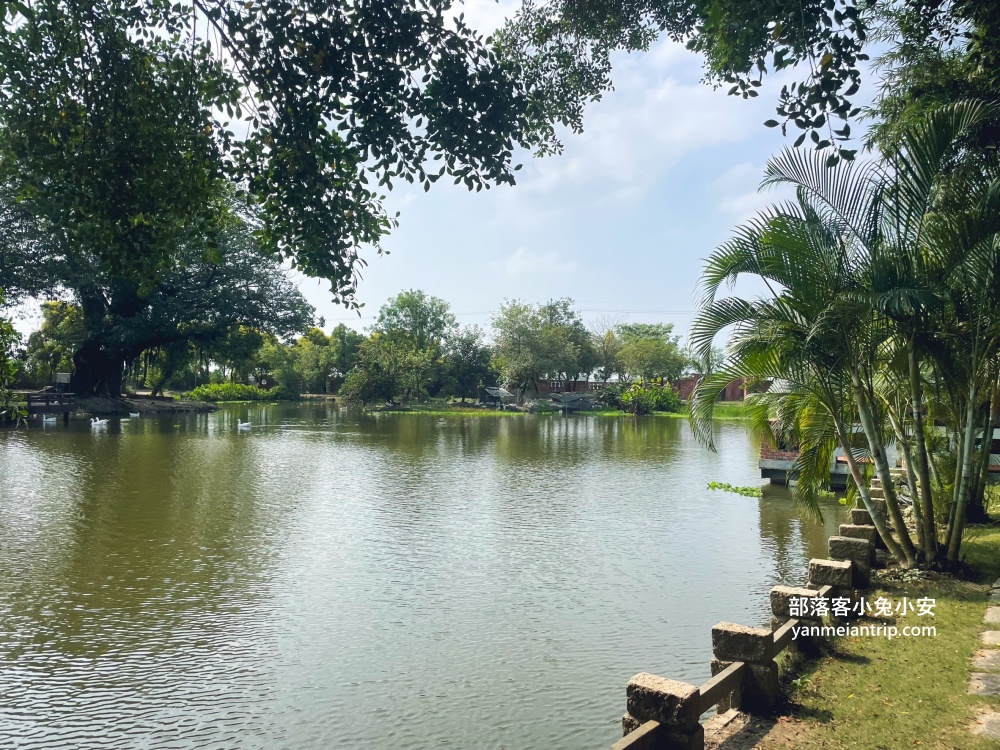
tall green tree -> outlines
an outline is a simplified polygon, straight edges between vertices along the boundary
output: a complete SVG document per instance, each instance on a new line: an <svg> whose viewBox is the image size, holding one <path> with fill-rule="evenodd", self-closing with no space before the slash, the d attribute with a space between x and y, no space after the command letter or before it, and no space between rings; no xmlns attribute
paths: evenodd
<svg viewBox="0 0 1000 750"><path fill-rule="evenodd" d="M210 0L171 4L148 0L123 5L95 0L43 0L4 5L0 19L0 185L15 207L0 214L39 238L29 248L42 261L55 260L71 268L76 279L93 275L99 282L72 288L91 330L103 319L126 320L149 307L148 296L170 273L175 280L192 258L225 263L219 248L233 215L233 190L261 251L288 260L301 272L330 280L333 298L353 306L361 246L375 246L396 221L383 209L381 192L400 179L429 186L443 175L474 189L513 182L512 150L525 139L527 102L510 67L500 63L477 34L461 21L450 21L447 2L412 0L392 4L319 2L304 6L273 0L251 3ZM97 340L86 342L74 358L82 391L117 392L122 351ZM11 297L57 294L64 279L23 263L19 274L4 273Z"/></svg>
<svg viewBox="0 0 1000 750"><path fill-rule="evenodd" d="M340 392L346 399L367 403L392 400L398 395L407 400L419 398L426 395L433 372L434 361L429 350L417 350L411 342L376 332L359 346L357 366L347 375Z"/></svg>
<svg viewBox="0 0 1000 750"><path fill-rule="evenodd" d="M543 325L543 334L555 337L559 340L563 338L568 342L571 355L562 362L554 363L556 374L567 380L575 381L581 378L588 379L598 363L598 355L594 347L593 338L573 306L573 300L568 297L548 302L540 308Z"/></svg>
<svg viewBox="0 0 1000 750"><path fill-rule="evenodd" d="M363 335L341 323L334 328L330 335L331 359L333 377L339 385L347 374L357 365L359 347L366 340Z"/></svg>
<svg viewBox="0 0 1000 750"><path fill-rule="evenodd" d="M445 390L460 397L463 403L467 398L476 396L481 388L496 383L495 374L491 366L491 349L485 342L485 333L477 326L467 326L453 332L446 340L444 358L444 374Z"/></svg>
<svg viewBox="0 0 1000 750"><path fill-rule="evenodd" d="M246 222L232 220L220 233L214 258L205 258L198 245L179 249L178 266L164 270L146 287L104 269L96 259L87 264L78 253L46 255L42 265L49 283L60 288L78 310L82 338L73 354L74 388L80 393L121 393L125 371L145 352L182 342L208 349L218 345L239 326L283 336L307 329L314 313L281 267L279 259L261 250ZM37 262L30 252L19 258L10 255L0 281L23 278L21 268Z"/></svg>
<svg viewBox="0 0 1000 750"><path fill-rule="evenodd" d="M618 335L622 342L618 356L621 361L623 370L628 376L641 378L645 380L662 379L672 380L680 377L688 363L689 359L679 346L680 337L673 334L673 324L648 324L634 323L618 325Z"/></svg>
<svg viewBox="0 0 1000 750"><path fill-rule="evenodd" d="M507 385L524 393L534 391L536 382L542 378L557 378L573 380L582 375L589 376L598 362L590 335L572 307L572 300L562 299L538 306L515 300L505 302L491 319L494 332L494 365Z"/></svg>
<svg viewBox="0 0 1000 750"><path fill-rule="evenodd" d="M73 356L86 338L86 332L80 308L74 304L59 300L43 302L41 307L42 319L41 328L29 335L26 348L25 379L29 385L40 388L51 384L53 373L60 372L71 373L73 368Z"/></svg>
<svg viewBox="0 0 1000 750"><path fill-rule="evenodd" d="M20 338L13 326L7 319L0 317L0 419L9 419L18 420L25 416L13 392L13 387L18 368L14 349L19 342ZM4 295L0 288L0 310L4 305Z"/></svg>
<svg viewBox="0 0 1000 750"><path fill-rule="evenodd" d="M420 290L404 290L389 300L381 307L374 327L375 331L391 337L401 337L409 340L414 348L418 350L432 349L439 351L447 337L457 329L457 322L450 309L450 304L439 298L431 296Z"/></svg>

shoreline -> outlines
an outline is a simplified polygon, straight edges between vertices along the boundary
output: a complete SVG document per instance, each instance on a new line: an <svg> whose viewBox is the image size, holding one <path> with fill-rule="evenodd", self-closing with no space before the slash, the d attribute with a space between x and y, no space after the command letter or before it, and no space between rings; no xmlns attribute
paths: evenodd
<svg viewBox="0 0 1000 750"><path fill-rule="evenodd" d="M217 411L218 407L207 402L138 398L132 399L125 397L93 396L95 397L78 397L72 416L126 416L130 413L151 414L174 413L206 413Z"/></svg>

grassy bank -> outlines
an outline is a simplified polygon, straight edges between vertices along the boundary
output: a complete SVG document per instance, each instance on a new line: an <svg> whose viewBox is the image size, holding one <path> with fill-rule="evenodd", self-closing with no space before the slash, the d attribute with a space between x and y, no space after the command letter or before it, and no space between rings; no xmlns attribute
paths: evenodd
<svg viewBox="0 0 1000 750"><path fill-rule="evenodd" d="M378 413L399 414L420 414L434 416L486 416L490 417L513 416L523 416L527 412L513 411L503 411L495 409L474 406L472 402L466 402L465 406L461 402L444 399L430 399L426 402L410 404L392 407L381 407L371 410Z"/></svg>
<svg viewBox="0 0 1000 750"><path fill-rule="evenodd" d="M466 406L462 406L456 402L433 399L429 402L389 408L378 408L378 412L395 414L412 413L442 416L465 416L469 415L488 416L519 416L528 413L519 411L503 411ZM722 420L739 420L746 419L743 402L721 402L716 409L716 418ZM617 409L600 409L573 413L582 416L619 417L631 417L632 415ZM648 416L665 418L688 419L688 413L686 409L680 412L656 412ZM560 409L554 407L536 411L535 414L556 414L561 413Z"/></svg>
<svg viewBox="0 0 1000 750"><path fill-rule="evenodd" d="M984 706L1000 707L1000 701L967 694L971 656L979 647L990 582L1000 576L1000 526L970 528L964 548L976 580L962 581L932 573L920 576L918 581L884 576L868 596L870 600L883 595L893 602L927 596L936 599L935 617L897 616L897 626L934 624L938 635L887 640L881 637L836 638L825 655L805 665L791 685L789 714L761 744L761 748L874 748L893 749L907 747L984 749L997 747L995 742L973 735L968 726Z"/></svg>
<svg viewBox="0 0 1000 750"><path fill-rule="evenodd" d="M714 415L715 419L730 420L748 419L744 402L718 402L715 407Z"/></svg>

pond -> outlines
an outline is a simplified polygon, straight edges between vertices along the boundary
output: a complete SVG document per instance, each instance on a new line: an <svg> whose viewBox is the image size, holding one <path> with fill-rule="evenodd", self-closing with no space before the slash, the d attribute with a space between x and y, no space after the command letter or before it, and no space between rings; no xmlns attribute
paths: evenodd
<svg viewBox="0 0 1000 750"><path fill-rule="evenodd" d="M706 489L710 480L758 486L757 445L738 421L717 423L717 455L696 444L686 420L666 417L365 415L314 403L229 406L219 412L122 421L94 431L82 421L0 434L0 745L27 748L323 748L600 749L619 738L625 682L640 670L697 683L709 677L710 627L721 619L755 626L767 623L769 587L803 580L809 557L825 557L825 539L837 529L839 505L829 503L822 523L804 522L784 490L768 487L762 500ZM252 420L252 430L237 431L236 419Z"/></svg>

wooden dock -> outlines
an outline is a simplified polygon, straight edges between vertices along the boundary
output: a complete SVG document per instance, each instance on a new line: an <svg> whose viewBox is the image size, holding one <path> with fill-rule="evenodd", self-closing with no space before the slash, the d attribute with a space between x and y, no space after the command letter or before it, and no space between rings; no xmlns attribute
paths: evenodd
<svg viewBox="0 0 1000 750"><path fill-rule="evenodd" d="M64 423L68 423L70 414L75 409L76 403L76 396L72 393L44 392L26 394L27 410L29 418L34 415L62 414Z"/></svg>

